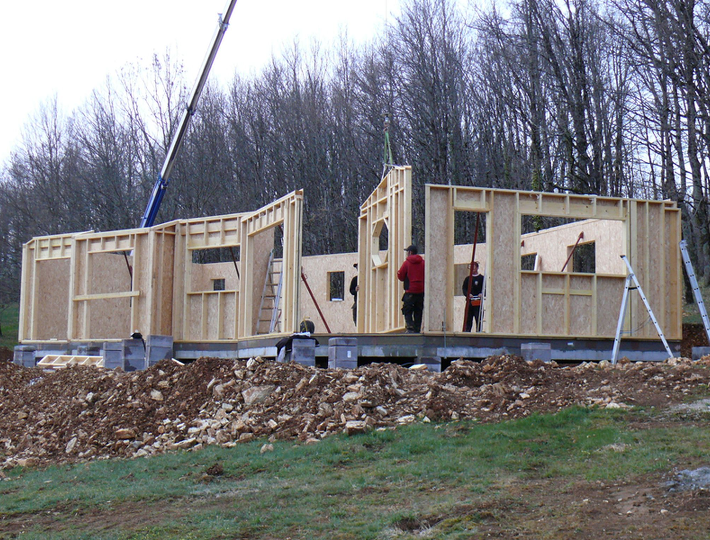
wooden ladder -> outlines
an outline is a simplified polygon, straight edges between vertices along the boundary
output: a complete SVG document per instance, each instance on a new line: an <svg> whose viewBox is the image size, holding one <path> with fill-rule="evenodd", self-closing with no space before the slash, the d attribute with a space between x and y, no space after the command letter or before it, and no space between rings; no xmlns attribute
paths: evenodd
<svg viewBox="0 0 710 540"><path fill-rule="evenodd" d="M279 330L281 319L281 311L279 307L282 288L282 261L274 258L274 249L270 254L261 300L257 324L257 334L269 334Z"/></svg>

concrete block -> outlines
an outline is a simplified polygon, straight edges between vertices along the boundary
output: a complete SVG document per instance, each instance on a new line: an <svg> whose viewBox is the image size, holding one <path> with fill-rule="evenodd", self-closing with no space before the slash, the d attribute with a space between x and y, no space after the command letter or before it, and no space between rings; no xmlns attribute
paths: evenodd
<svg viewBox="0 0 710 540"><path fill-rule="evenodd" d="M164 359L169 359L173 357L173 336L155 335L149 335L146 340L146 351L147 367L152 367L160 361Z"/></svg>
<svg viewBox="0 0 710 540"><path fill-rule="evenodd" d="M335 337L333 338L329 338L328 343L329 347L334 346L357 347L357 338L353 337Z"/></svg>
<svg viewBox="0 0 710 540"><path fill-rule="evenodd" d="M76 346L75 356L99 356L101 351L100 347L96 345L86 344L80 344Z"/></svg>
<svg viewBox="0 0 710 540"><path fill-rule="evenodd" d="M28 367L36 367L35 352L36 351L35 347L27 345L17 345L14 348L13 364L14 363L19 366Z"/></svg>
<svg viewBox="0 0 710 540"><path fill-rule="evenodd" d="M705 356L710 355L710 347L692 347L692 360L698 360Z"/></svg>
<svg viewBox="0 0 710 540"><path fill-rule="evenodd" d="M123 355L123 343L119 342L103 342L102 355L104 359L104 367L108 369L115 369L119 367L125 370L125 363Z"/></svg>
<svg viewBox="0 0 710 540"><path fill-rule="evenodd" d="M140 339L124 339L122 342L122 353L124 364L124 368L126 372L146 369L146 353L144 341Z"/></svg>
<svg viewBox="0 0 710 540"><path fill-rule="evenodd" d="M293 339L292 344L291 352L287 354L287 361L293 361L302 365L315 367L315 355L316 341L313 339Z"/></svg>
<svg viewBox="0 0 710 540"><path fill-rule="evenodd" d="M330 338L328 350L328 368L353 369L357 368L358 362L357 338Z"/></svg>
<svg viewBox="0 0 710 540"><path fill-rule="evenodd" d="M551 345L548 343L523 343L521 346L521 356L527 361L540 360L547 363L551 361Z"/></svg>

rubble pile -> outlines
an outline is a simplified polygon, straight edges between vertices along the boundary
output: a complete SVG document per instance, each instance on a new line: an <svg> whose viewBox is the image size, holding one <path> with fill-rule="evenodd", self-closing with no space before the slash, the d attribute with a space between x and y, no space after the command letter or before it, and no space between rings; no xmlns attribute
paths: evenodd
<svg viewBox="0 0 710 540"><path fill-rule="evenodd" d="M313 443L331 434L343 432L353 434L371 429L390 428L413 422L470 419L489 421L521 417L537 412L552 412L574 405L616 408L637 405L663 406L681 402L708 386L710 357L697 362L676 358L663 363L630 363L624 359L615 367L607 363L566 366L527 361L515 356L495 356L481 362L455 361L442 373L384 363L372 364L353 370L319 369L255 358L245 361L203 358L186 366L167 360L145 371L127 373L77 365L54 372L0 362L0 468L114 457L140 457L177 449L198 449L211 444L231 446L257 438L282 439Z"/></svg>

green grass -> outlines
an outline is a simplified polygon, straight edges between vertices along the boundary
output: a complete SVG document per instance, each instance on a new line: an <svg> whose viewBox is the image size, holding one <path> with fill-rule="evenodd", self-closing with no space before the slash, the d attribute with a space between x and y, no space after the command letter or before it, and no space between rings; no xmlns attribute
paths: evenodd
<svg viewBox="0 0 710 540"><path fill-rule="evenodd" d="M702 318L700 314L699 309L694 297L693 300L690 304L683 304L683 323L690 324L703 324ZM710 310L710 287L703 287L701 284L699 287L705 306L706 311ZM685 293L682 297L685 298Z"/></svg>
<svg viewBox="0 0 710 540"><path fill-rule="evenodd" d="M628 430L628 422L648 413L574 408L555 415L532 417L494 425L465 422L438 425L426 424L352 437L336 436L308 446L285 442L274 443L275 451L260 454L261 442L238 445L232 449L211 447L199 452L170 454L147 459L102 461L70 466L9 471L9 480L0 483L0 537L3 524L27 518L22 538L91 538L124 539L178 538L243 538L374 539L387 537L397 524L437 516L437 530L448 532L439 538L465 538L478 519L475 511L462 516L459 509L497 500L506 496L506 485L533 481L582 482L611 481L668 470L677 464L701 459L710 442L710 430L693 428L681 423L654 429ZM214 463L221 464L225 473L214 478L204 473Z"/></svg>
<svg viewBox="0 0 710 540"><path fill-rule="evenodd" d="M0 336L0 347L6 347L12 349L18 342L19 310L19 304L9 304L6 308L0 311L0 326L2 330L2 336Z"/></svg>

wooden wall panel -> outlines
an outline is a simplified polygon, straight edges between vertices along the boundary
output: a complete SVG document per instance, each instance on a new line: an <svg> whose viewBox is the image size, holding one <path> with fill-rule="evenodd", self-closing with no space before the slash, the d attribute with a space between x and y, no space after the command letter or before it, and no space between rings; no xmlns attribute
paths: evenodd
<svg viewBox="0 0 710 540"><path fill-rule="evenodd" d="M621 302L626 281L625 277L616 277L598 276L597 279L596 309L598 314L597 325L597 335L610 337L615 336Z"/></svg>
<svg viewBox="0 0 710 540"><path fill-rule="evenodd" d="M62 259L40 259L35 263L37 286L34 294L42 301L37 302L34 317L40 323L35 326L33 339L42 340L57 339L57 336L67 337L70 259Z"/></svg>
<svg viewBox="0 0 710 540"><path fill-rule="evenodd" d="M411 218L411 167L394 167L380 183L360 209L359 224L359 247L358 252L360 284L360 293L358 297L358 331L367 333L400 331L404 329L404 319L401 313L401 299L403 288L396 275L406 256L404 250L412 241ZM385 227L388 235L387 250L381 252L379 248L379 237Z"/></svg>
<svg viewBox="0 0 710 540"><path fill-rule="evenodd" d="M452 206L450 189L428 189L427 194L427 214L426 231L436 231L436 237L426 236L427 256L425 266L425 279L427 287L425 291L424 329L431 331L456 331L461 329L461 322L455 328L454 315L453 292L454 288L455 268L453 251L450 247L454 241L454 212Z"/></svg>
<svg viewBox="0 0 710 540"><path fill-rule="evenodd" d="M447 216L451 209L487 212L488 259L484 273L487 279L486 330L494 334L513 335L557 335L614 337L626 272L619 255L627 255L644 287L657 304L664 331L670 339L681 339L680 264L678 249L680 222L676 205L668 201L641 201L577 195L536 193L444 186L427 186L427 248L436 241L436 260L428 261L428 286L433 293L426 302L426 308L435 320L442 320L442 305L448 312L454 284L441 285L441 275L447 275L453 241L449 240ZM577 229L587 229L584 240L597 242L596 275L551 272L578 235ZM593 220L559 227L542 235L526 235L520 250L520 221L522 215L546 215L576 219ZM520 255L533 252L543 254L541 272L520 272ZM648 317L646 310L639 310L640 297L631 300L632 317L627 321L626 328L638 325ZM548 239L562 243L560 256L546 256L544 250ZM643 329L636 337L655 338L655 329ZM451 208L443 207L447 189L452 195ZM444 239L450 244L443 249L439 243ZM565 231L571 238L563 239ZM431 324L429 331L437 330Z"/></svg>
<svg viewBox="0 0 710 540"><path fill-rule="evenodd" d="M519 215L517 205L517 196L515 192L496 191L491 194L491 209L487 222L488 229L490 266L487 277L487 289L489 298L488 311L490 332L496 333L515 334L519 332L519 312L520 292L519 283L520 261L520 219L514 219Z"/></svg>
<svg viewBox="0 0 710 540"><path fill-rule="evenodd" d="M540 326L541 322L538 318L541 286L541 274L537 272L523 272L521 275L521 321L520 330L521 334L535 335L540 333Z"/></svg>
<svg viewBox="0 0 710 540"><path fill-rule="evenodd" d="M522 235L521 255L536 253L541 256L539 270L549 272L560 272L565 264L571 247L575 244L580 233L583 233L582 243L595 242L596 250L595 264L596 272L602 274L625 274L626 268L620 256L626 252L623 234L624 225L623 221L601 220L594 219L582 221L543 230L539 232ZM568 264L566 271L572 272L572 265Z"/></svg>
<svg viewBox="0 0 710 540"><path fill-rule="evenodd" d="M569 304L569 327L568 334L572 336L593 336L593 313L592 296L591 295L570 295L568 300Z"/></svg>
<svg viewBox="0 0 710 540"><path fill-rule="evenodd" d="M172 333L176 341L187 339L214 340L239 339L252 336L275 227L284 228L283 332L297 331L303 303L300 299L302 192L294 192L255 212L175 222L148 229L38 237L23 247L20 335L24 341L52 339L71 340L120 338L137 329L147 335ZM453 227L455 211L485 212L489 243L477 254L487 278L486 331L500 335L554 335L614 337L625 274L611 265L612 275L604 275L598 256L595 276L552 272L521 272L520 216L534 214L603 221L597 230L614 229L613 236L598 234L598 250L626 253L668 339L681 338L680 214L675 203L508 191L454 186L427 186L426 231L426 285L424 327L426 332L460 332L464 304L460 292L461 273L470 260L470 246L454 246ZM362 206L359 224L360 303L358 329L367 332L389 332L403 330L401 307L402 286L395 275L405 256L404 248L411 242L411 168L395 168ZM240 280L229 262L206 270L190 262L193 249L239 246L241 250ZM632 291L629 328L639 327L648 316L638 296ZM133 282L126 281L125 259L112 253L121 251L133 253ZM228 291L216 293L210 290L212 276L224 275ZM386 226L389 234L388 250L380 252L376 233ZM348 292L338 307L346 324L351 325ZM327 294L327 267L318 278L317 294ZM652 325L645 325L633 336L657 339ZM346 289L353 272L350 262L346 270ZM609 249L610 237L621 246ZM569 226L591 227L591 222Z"/></svg>
<svg viewBox="0 0 710 540"><path fill-rule="evenodd" d="M542 295L541 326L541 334L549 336L560 335L567 335L567 321L565 317L566 309L566 297L562 294L548 294Z"/></svg>
<svg viewBox="0 0 710 540"><path fill-rule="evenodd" d="M238 258L241 244L241 225L244 213L179 221L174 250L175 266L172 297L174 305L172 326L175 341L213 341L237 339L237 326L239 311L238 300L241 283L240 275L244 273L243 262L237 261L235 270L234 261L208 264L193 263L193 257L199 258L200 251L219 249L230 253L232 257ZM214 291L214 282L218 279L225 279L225 291ZM211 318L214 313L218 314L218 318Z"/></svg>
<svg viewBox="0 0 710 540"><path fill-rule="evenodd" d="M666 258L664 262L665 276L665 281L668 286L664 287L663 292L665 300L665 312L663 316L665 333L670 336L682 336L682 272L681 268L682 258L679 249L665 249ZM663 235L664 239L663 246L675 246L680 244L681 238L681 223L680 210L666 204L664 211L665 217Z"/></svg>
<svg viewBox="0 0 710 540"><path fill-rule="evenodd" d="M319 306L330 328L333 333L351 333L356 331L356 326L353 320L352 313L353 297L349 291L350 282L357 272L353 265L358 262L356 252L330 255L310 256L302 257L303 268L309 284L315 295ZM314 322L317 332L324 331L325 327L309 294L305 290L301 297L301 306L300 310L302 317L307 317ZM329 277L330 272L343 272L344 278L344 294L342 300L330 300Z"/></svg>
<svg viewBox="0 0 710 540"><path fill-rule="evenodd" d="M130 312L131 302L131 298L108 298L104 299L98 299L87 302L89 309L88 333L81 339L94 339L98 340L115 339L124 339L129 337L134 330L140 330L137 328L131 328Z"/></svg>
<svg viewBox="0 0 710 540"><path fill-rule="evenodd" d="M274 244L273 229L280 226L283 231L283 253L281 269L283 282L280 306L281 310L280 333L293 333L298 331L300 322L301 270L301 240L303 193L300 189L242 218L242 259L245 269L241 284L240 304L239 337L248 337L256 334L257 318L270 251Z"/></svg>

